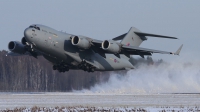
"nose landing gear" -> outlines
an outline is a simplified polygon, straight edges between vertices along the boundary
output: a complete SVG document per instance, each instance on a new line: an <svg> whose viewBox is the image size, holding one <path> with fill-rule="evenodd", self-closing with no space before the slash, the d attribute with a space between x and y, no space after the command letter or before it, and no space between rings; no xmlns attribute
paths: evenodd
<svg viewBox="0 0 200 112"><path fill-rule="evenodd" d="M27 41L25 44L25 48L33 57L37 58L38 55L37 52L36 53L33 47L33 44L29 44Z"/></svg>

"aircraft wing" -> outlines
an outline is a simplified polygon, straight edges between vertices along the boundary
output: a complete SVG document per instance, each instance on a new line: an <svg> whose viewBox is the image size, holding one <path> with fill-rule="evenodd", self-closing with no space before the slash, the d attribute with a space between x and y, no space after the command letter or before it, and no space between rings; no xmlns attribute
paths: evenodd
<svg viewBox="0 0 200 112"><path fill-rule="evenodd" d="M116 54L103 49L102 46L103 41L101 40L94 39L87 37L88 41L89 39L92 46L91 45L91 49L96 53L97 53L103 57L106 58L106 55L104 54L113 54L120 58L120 55L118 54L123 54L127 56L128 57L130 57L130 55L139 55L144 58L144 55L152 55L152 53L156 53L167 54L179 55L181 49L183 45L181 45L181 46L175 53L171 52L157 50L145 48L135 46L131 46L123 45L124 44L119 45L121 49L121 51L117 53ZM143 36L152 36L164 38L176 39L178 38L172 37L159 35L146 33L140 32L134 32L138 35ZM123 34L113 39L113 41L120 40L124 38L124 36L128 33L124 33L126 34Z"/></svg>
<svg viewBox="0 0 200 112"><path fill-rule="evenodd" d="M91 65L97 68L99 68L99 65L97 64L93 61L91 61L80 58L80 56L78 56L69 52L65 51L66 56L67 55L78 62L86 62L86 63Z"/></svg>
<svg viewBox="0 0 200 112"><path fill-rule="evenodd" d="M103 41L94 39L92 41L92 46L93 44L92 48L95 53L97 53L103 57L106 58L105 53L110 53L106 51L101 48L101 45Z"/></svg>
<svg viewBox="0 0 200 112"><path fill-rule="evenodd" d="M129 46L123 45L122 47L124 52L126 52L130 54L131 55L132 53L132 55L136 54L139 55L144 58L144 55L152 55L150 54L155 53L168 54L179 55L179 54L181 50L183 45L181 45L177 51L175 53L171 52L157 50L144 48L140 47L133 46Z"/></svg>
<svg viewBox="0 0 200 112"><path fill-rule="evenodd" d="M129 51L135 51L142 52L155 53L168 54L174 54L171 52L169 52L157 50L149 49L140 47L130 46L123 45L122 48Z"/></svg>
<svg viewBox="0 0 200 112"><path fill-rule="evenodd" d="M101 47L101 45L103 41L95 39L92 39L92 42L93 46L100 47Z"/></svg>
<svg viewBox="0 0 200 112"><path fill-rule="evenodd" d="M21 54L12 52L9 52L5 55L8 56L17 56L30 55L26 52L25 54Z"/></svg>
<svg viewBox="0 0 200 112"><path fill-rule="evenodd" d="M21 54L13 52L9 52L5 55L8 56L21 56L28 55L32 56L33 55L29 52L27 52L23 54ZM37 55L38 55L38 54L37 53Z"/></svg>
<svg viewBox="0 0 200 112"><path fill-rule="evenodd" d="M124 54L129 57L131 57L128 55L139 55L144 58L144 55L152 55L150 54L155 53L168 54L179 55L179 54L181 50L183 45L181 45L179 49L174 53L175 52L170 52L157 50L145 48L133 46L122 45L122 51L118 54ZM93 46L92 48L95 52L100 54L101 56L105 57L106 52L107 53L111 53L104 50L101 47L101 43L104 41L98 40L93 39L92 44L93 42ZM124 34L121 36L115 37L117 38L113 40L117 40L123 38L123 36L126 34ZM174 39L173 37L169 37L170 38ZM164 38L168 38L168 37L164 37ZM147 35L146 33L145 35ZM149 35L151 35L150 33Z"/></svg>
<svg viewBox="0 0 200 112"><path fill-rule="evenodd" d="M38 58L36 57L41 55L41 53L39 52L27 52L29 51L25 52L24 54L21 54L13 52L9 52L5 55L8 56L23 56L27 55L32 56L35 58Z"/></svg>

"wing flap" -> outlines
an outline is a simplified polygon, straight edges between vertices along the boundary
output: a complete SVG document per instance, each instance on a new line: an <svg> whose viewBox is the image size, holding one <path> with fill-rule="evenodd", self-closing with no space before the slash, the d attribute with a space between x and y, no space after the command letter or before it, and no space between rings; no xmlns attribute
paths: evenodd
<svg viewBox="0 0 200 112"><path fill-rule="evenodd" d="M157 50L144 48L133 46L129 46L123 45L122 48L126 51L132 52L136 52L137 53L138 51L138 55L144 55L140 53L144 53L145 55L145 53L149 54L154 53L169 54L179 55L179 54L181 50L183 45L181 45L177 51L175 53L171 52Z"/></svg>
<svg viewBox="0 0 200 112"><path fill-rule="evenodd" d="M132 46L129 46L123 45L122 48L133 51L145 52L154 53L168 54L172 54L172 52L168 52L164 51L156 50L144 48Z"/></svg>

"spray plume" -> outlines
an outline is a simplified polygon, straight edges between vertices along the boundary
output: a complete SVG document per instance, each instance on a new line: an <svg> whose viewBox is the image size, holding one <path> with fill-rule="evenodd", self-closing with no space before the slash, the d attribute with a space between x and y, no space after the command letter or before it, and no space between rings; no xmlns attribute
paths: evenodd
<svg viewBox="0 0 200 112"><path fill-rule="evenodd" d="M200 62L196 61L190 62L184 62L184 60L180 60L178 61L174 61L166 63L167 62L157 63L152 64L154 65L149 65L145 63L143 63L137 64L137 68L129 71L123 74L119 74L118 72L112 72L110 77L108 81L96 85L90 88L90 90L85 89L81 90L81 92L92 93L98 93L119 94L144 94L165 93L200 93Z"/></svg>

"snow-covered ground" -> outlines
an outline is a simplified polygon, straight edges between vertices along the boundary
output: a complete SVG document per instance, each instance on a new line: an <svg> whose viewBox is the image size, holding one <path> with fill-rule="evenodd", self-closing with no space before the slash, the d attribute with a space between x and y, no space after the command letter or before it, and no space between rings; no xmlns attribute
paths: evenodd
<svg viewBox="0 0 200 112"><path fill-rule="evenodd" d="M103 82L95 85L89 89L75 90L70 93L51 92L43 93L41 92L37 93L8 93L4 92L0 93L0 110L6 110L12 109L29 112L30 111L55 111L53 112L62 111L96 111L100 110L117 111L200 111L200 94L169 94L172 93L200 93L200 71L199 69L200 63L199 59L189 62L185 62L185 60L192 60L184 58L179 60L166 63L150 65L141 65L136 69L130 70L125 74L120 74L117 72L113 72L107 82ZM160 93L170 93L168 94L158 94Z"/></svg>
<svg viewBox="0 0 200 112"><path fill-rule="evenodd" d="M127 107L86 107L80 106L78 107L53 107L48 108L44 107L37 107L27 108L23 108L7 109L1 111L6 112L10 111L19 112L199 112L200 110L200 108L198 107L179 107L175 108L167 107L149 107L139 108L131 107L133 108Z"/></svg>
<svg viewBox="0 0 200 112"><path fill-rule="evenodd" d="M55 106L56 107L61 110L66 111L73 108L77 110L90 108L103 109L118 109L122 110L124 109L128 110L133 109L137 110L138 109L143 109L149 111L159 110L159 111L164 109L167 110L190 110L188 109L195 110L199 110L200 102L200 94L145 94L141 95L121 94L100 94L94 93L96 94L82 93L64 93L53 92L49 93L0 93L0 110L19 108L22 108L27 111L31 110L34 107L39 109L41 106L40 110L45 109L55 109Z"/></svg>

